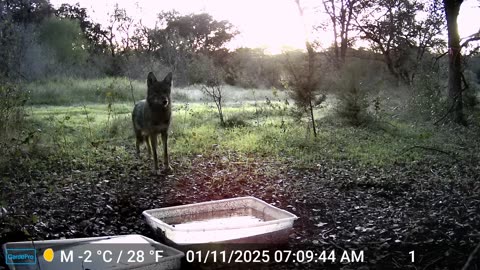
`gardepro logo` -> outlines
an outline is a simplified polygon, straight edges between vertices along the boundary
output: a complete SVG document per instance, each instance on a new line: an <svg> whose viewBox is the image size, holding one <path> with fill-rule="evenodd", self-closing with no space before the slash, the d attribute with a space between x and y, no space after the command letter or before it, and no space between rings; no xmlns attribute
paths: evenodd
<svg viewBox="0 0 480 270"><path fill-rule="evenodd" d="M36 264L37 262L36 251L35 249L31 249L23 248L25 249L17 248L12 248L10 249L5 249L5 260L7 265L27 265Z"/></svg>

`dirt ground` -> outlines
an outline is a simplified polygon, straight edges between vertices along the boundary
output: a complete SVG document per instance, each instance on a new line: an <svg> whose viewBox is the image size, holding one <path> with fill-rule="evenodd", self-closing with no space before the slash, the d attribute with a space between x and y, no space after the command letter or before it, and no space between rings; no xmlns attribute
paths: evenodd
<svg viewBox="0 0 480 270"><path fill-rule="evenodd" d="M122 162L97 171L77 169L73 171L54 164L41 170L30 170L20 166L2 174L5 184L2 188L6 198L0 219L2 230L1 243L33 239L53 239L137 233L153 237L141 214L143 210L247 195L256 197L299 216L289 237L288 249L296 250L335 251L337 255L336 263L295 263L244 265L247 269L309 269L323 267L329 269L462 269L470 255L469 269L480 269L480 254L473 252L480 241L480 165L462 161L434 160L408 164L397 164L387 169L357 166L347 161L319 161L315 168L300 168L267 159L252 159L247 162L234 158L197 156L186 162L174 164L176 172L172 175L154 175L146 165L134 160L126 165ZM364 251L364 262L339 263L339 253L353 251ZM415 251L413 262L411 251ZM210 270L214 266L204 266Z"/></svg>

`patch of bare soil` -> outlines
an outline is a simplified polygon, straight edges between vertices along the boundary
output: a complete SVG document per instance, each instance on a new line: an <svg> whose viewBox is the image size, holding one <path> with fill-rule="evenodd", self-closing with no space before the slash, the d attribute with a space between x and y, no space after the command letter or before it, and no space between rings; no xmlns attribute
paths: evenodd
<svg viewBox="0 0 480 270"><path fill-rule="evenodd" d="M141 215L143 210L247 195L254 196L297 215L287 248L293 250L311 250L319 255L316 262L304 263L295 262L244 266L255 269L309 269L321 267L331 269L461 269L480 241L480 165L457 161L453 164L439 160L408 164L398 164L388 169L355 166L348 162L320 161L315 168L293 168L289 164L261 159L252 159L246 162L234 157L203 157L199 156L176 166L176 173L172 176L151 174L147 166L137 161L107 165L105 169L97 171L59 168L52 164L53 169L33 170L17 168L3 174L4 207L1 211L0 220L1 244L11 241L84 237L136 233L155 237ZM480 255L471 256L468 269L480 269ZM363 252L363 262L347 262L346 252L351 255L353 251L357 256ZM334 263L327 257L333 252L337 255ZM319 257L323 250L327 253L325 258Z"/></svg>

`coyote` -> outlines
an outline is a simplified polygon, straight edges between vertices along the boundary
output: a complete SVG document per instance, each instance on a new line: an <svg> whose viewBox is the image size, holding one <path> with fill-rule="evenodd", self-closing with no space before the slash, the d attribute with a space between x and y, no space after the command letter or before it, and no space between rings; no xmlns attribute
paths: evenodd
<svg viewBox="0 0 480 270"><path fill-rule="evenodd" d="M169 160L167 144L168 134L171 118L171 98L170 98L172 79L172 72L168 73L163 81L158 81L153 73L149 72L147 79L147 87L148 87L146 100L142 100L135 104L132 114L133 125L136 137L136 152L138 157L140 154L140 144L146 142L147 147L149 154L153 151L154 165L155 171L158 171L157 148L157 135L161 133L164 157L164 167L165 171L173 171L169 164Z"/></svg>

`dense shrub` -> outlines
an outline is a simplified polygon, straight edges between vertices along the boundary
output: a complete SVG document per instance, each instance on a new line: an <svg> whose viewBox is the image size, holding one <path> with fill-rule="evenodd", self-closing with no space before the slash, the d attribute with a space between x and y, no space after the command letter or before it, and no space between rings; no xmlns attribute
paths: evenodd
<svg viewBox="0 0 480 270"><path fill-rule="evenodd" d="M18 125L23 119L24 115L24 105L27 100L27 94L18 87L13 84L3 81L0 85L0 126L2 129L2 134L8 129Z"/></svg>
<svg viewBox="0 0 480 270"><path fill-rule="evenodd" d="M412 86L412 96L409 105L410 113L414 115L416 118L420 117L426 120L433 120L439 116L442 112L444 113L446 105L446 92L445 94L446 84L445 80L441 79L437 72L429 71L431 72L422 72L417 75Z"/></svg>
<svg viewBox="0 0 480 270"><path fill-rule="evenodd" d="M471 110L476 108L480 103L480 101L478 97L480 90L480 85L477 81L476 74L469 70L466 70L464 73L468 86L464 92L464 97L463 95L464 103L464 104L467 110Z"/></svg>
<svg viewBox="0 0 480 270"><path fill-rule="evenodd" d="M370 104L369 98L378 92L378 86L382 79L378 74L374 74L374 72L368 69L360 62L352 62L344 67L340 73L341 74L334 85L338 101L336 109L338 115L346 120L350 125L358 126L366 123L370 118L368 108Z"/></svg>
<svg viewBox="0 0 480 270"><path fill-rule="evenodd" d="M353 80L349 80L349 81L338 95L337 97L339 102L338 101L337 111L339 115L347 120L351 125L358 126L366 122L367 118L367 110L368 106L367 95Z"/></svg>
<svg viewBox="0 0 480 270"><path fill-rule="evenodd" d="M9 160L15 155L21 155L21 146L29 144L35 134L31 132L27 132L23 130L24 128L25 114L24 105L27 100L27 94L19 87L4 80L0 80L0 159L0 169L2 169L9 164Z"/></svg>

